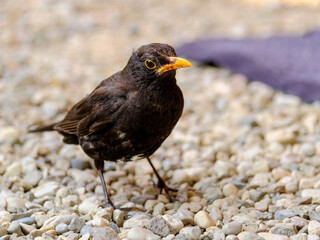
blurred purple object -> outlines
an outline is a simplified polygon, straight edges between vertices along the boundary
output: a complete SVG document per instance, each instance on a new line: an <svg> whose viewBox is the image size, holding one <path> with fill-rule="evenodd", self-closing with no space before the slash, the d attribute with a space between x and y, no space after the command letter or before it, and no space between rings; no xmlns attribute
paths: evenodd
<svg viewBox="0 0 320 240"><path fill-rule="evenodd" d="M199 61L229 68L235 73L240 73L246 76L251 80L260 81L287 93L296 95L308 102L312 102L316 100L320 100L320 32L316 31L302 36L276 36L265 39L249 39L235 40L221 39L201 40L186 44L176 48L178 55Z"/></svg>

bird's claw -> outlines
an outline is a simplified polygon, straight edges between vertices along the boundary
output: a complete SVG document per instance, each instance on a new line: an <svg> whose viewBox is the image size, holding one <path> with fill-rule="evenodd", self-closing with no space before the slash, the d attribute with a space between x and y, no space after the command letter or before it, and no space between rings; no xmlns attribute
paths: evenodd
<svg viewBox="0 0 320 240"><path fill-rule="evenodd" d="M159 178L157 183L152 179L149 180L153 183L154 187L157 187L159 190L158 194L159 196L162 192L164 190L170 201L171 202L177 201L177 198L173 196L170 192L178 192L178 189L172 188L167 186L165 182L161 179L160 180Z"/></svg>

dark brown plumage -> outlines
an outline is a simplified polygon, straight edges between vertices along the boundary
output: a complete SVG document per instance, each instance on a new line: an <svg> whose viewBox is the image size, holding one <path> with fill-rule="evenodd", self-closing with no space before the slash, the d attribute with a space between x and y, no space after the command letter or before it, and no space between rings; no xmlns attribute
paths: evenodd
<svg viewBox="0 0 320 240"><path fill-rule="evenodd" d="M79 102L70 110L62 121L50 125L37 127L29 132L37 132L55 130L62 134L64 142L70 144L79 144L87 155L93 159L101 180L105 196L106 204L114 207L106 188L103 176L104 161L113 161L120 160L128 161L135 156L147 158L158 178L158 186L161 192L163 188L171 199L169 188L158 174L153 166L149 157L155 152L169 135L180 117L183 109L183 95L176 83L175 74L177 68L192 66L189 62L181 58L177 58L175 51L172 47L166 44L153 43L140 47L137 51L133 52L127 64L123 70L102 81L94 91Z"/></svg>

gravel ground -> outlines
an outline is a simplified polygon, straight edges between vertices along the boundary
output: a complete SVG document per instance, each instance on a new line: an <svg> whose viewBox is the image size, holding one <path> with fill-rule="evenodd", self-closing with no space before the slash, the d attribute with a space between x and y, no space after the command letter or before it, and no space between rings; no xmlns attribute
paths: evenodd
<svg viewBox="0 0 320 240"><path fill-rule="evenodd" d="M29 125L52 122L61 119L70 107L93 89L102 79L119 70L124 66L133 49L150 42L165 42L175 45L198 37L219 36L227 37L266 36L275 33L302 33L320 27L319 8L291 7L270 1L262 6L241 3L240 1L107 1L47 1L30 0L27 5L17 1L5 1L1 3L0 68L0 239L73 240L104 239L153 240L157 239L272 240L320 240L320 123L320 107L319 103L305 104L296 96L285 95L257 82L250 83L242 76L231 74L227 71L196 65L192 68L179 71L177 78L184 92L186 104L183 116L172 134L153 157L154 164L170 185L179 189L177 202L170 203L165 195L157 195L150 179L156 179L145 159L124 164L107 163L105 174L115 205L125 207L139 207L145 211L127 212L98 207L103 199L101 184L89 158L76 146L64 145L57 133L27 134Z"/></svg>

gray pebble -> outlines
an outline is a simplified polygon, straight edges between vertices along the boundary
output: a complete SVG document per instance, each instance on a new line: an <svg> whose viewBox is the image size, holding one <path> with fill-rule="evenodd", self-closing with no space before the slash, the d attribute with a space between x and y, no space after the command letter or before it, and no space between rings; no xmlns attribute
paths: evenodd
<svg viewBox="0 0 320 240"><path fill-rule="evenodd" d="M286 218L290 218L299 215L293 211L288 209L283 209L285 210L277 210L274 215L275 219L278 220L282 220Z"/></svg>
<svg viewBox="0 0 320 240"><path fill-rule="evenodd" d="M20 218L25 218L30 217L33 213L33 211L31 210L26 211L21 213L12 213L11 216L12 221L22 219Z"/></svg>
<svg viewBox="0 0 320 240"><path fill-rule="evenodd" d="M79 233L81 229L85 224L85 222L77 217L75 218L73 218L68 226L68 228L71 232L72 231L76 233Z"/></svg>
<svg viewBox="0 0 320 240"><path fill-rule="evenodd" d="M86 169L90 167L90 162L85 160L81 160L74 158L72 158L70 159L71 167L74 168L82 170Z"/></svg>
<svg viewBox="0 0 320 240"><path fill-rule="evenodd" d="M146 228L151 231L155 234L161 236L161 237L165 237L169 235L170 234L175 232L173 228L160 216L158 216L153 218L152 218L148 224L147 224Z"/></svg>
<svg viewBox="0 0 320 240"><path fill-rule="evenodd" d="M64 223L61 223L57 225L55 229L57 233L58 234L60 235L68 231L69 231L68 226L68 225Z"/></svg>
<svg viewBox="0 0 320 240"><path fill-rule="evenodd" d="M285 235L285 236L289 237L296 234L297 233L296 230L292 224L288 223L280 223L270 229L270 233L275 234L281 235Z"/></svg>
<svg viewBox="0 0 320 240"><path fill-rule="evenodd" d="M17 223L22 223L30 225L34 223L35 223L35 218L33 217L23 217L25 218L21 218L15 221L19 222Z"/></svg>
<svg viewBox="0 0 320 240"><path fill-rule="evenodd" d="M194 220L193 221L194 216L195 215L191 212L185 209L179 209L176 213L172 215L173 217L178 219L183 222L184 225L193 224Z"/></svg>
<svg viewBox="0 0 320 240"><path fill-rule="evenodd" d="M80 231L80 235L82 236L86 234L87 233L91 234L89 235L92 236L92 233L91 235L93 227L88 225L84 225L81 229Z"/></svg>
<svg viewBox="0 0 320 240"><path fill-rule="evenodd" d="M310 220L315 220L319 222L320 222L320 211L311 211L309 215Z"/></svg>
<svg viewBox="0 0 320 240"><path fill-rule="evenodd" d="M120 232L120 231L117 225L118 224L116 224L112 222L111 221L110 226L118 235Z"/></svg>

